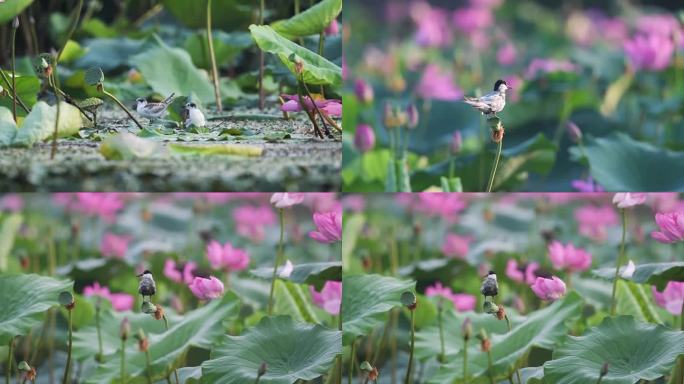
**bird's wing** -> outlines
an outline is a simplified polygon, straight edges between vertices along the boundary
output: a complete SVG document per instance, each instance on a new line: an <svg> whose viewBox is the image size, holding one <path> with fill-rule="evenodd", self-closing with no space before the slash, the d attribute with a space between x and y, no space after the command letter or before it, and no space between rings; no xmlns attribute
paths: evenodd
<svg viewBox="0 0 684 384"><path fill-rule="evenodd" d="M495 102L496 100L501 98L500 94L497 92L490 92L490 93L483 95L480 99L480 101L484 102L489 104Z"/></svg>
<svg viewBox="0 0 684 384"><path fill-rule="evenodd" d="M158 114L163 112L167 107L167 105L162 103L148 103L145 108L146 112L152 114Z"/></svg>

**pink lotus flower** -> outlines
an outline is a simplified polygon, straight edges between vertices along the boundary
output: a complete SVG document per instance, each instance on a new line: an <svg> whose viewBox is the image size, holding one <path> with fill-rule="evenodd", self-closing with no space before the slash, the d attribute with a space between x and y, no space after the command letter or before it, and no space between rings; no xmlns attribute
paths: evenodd
<svg viewBox="0 0 684 384"><path fill-rule="evenodd" d="M84 287L83 294L85 297L98 296L111 302L113 309L120 312L123 311L127 311L132 309L134 302L134 297L130 295L121 293L111 293L108 287L104 286L100 286L99 282L94 282L92 285Z"/></svg>
<svg viewBox="0 0 684 384"><path fill-rule="evenodd" d="M105 233L101 241L100 246L100 252L104 257L122 259L125 257L131 237L129 236L113 234L114 233Z"/></svg>
<svg viewBox="0 0 684 384"><path fill-rule="evenodd" d="M564 282L556 276L552 276L552 278L537 277L534 283L531 287L533 291L541 300L548 301L552 301L556 300L565 295L566 291L566 286Z"/></svg>
<svg viewBox="0 0 684 384"><path fill-rule="evenodd" d="M651 233L651 237L661 243L672 243L684 241L684 212L671 212L667 213L657 213L655 217L656 223L661 231L654 231Z"/></svg>
<svg viewBox="0 0 684 384"><path fill-rule="evenodd" d="M421 213L427 216L434 216L441 217L448 222L455 222L457 218L457 214L464 209L466 205L461 195L452 193L434 193L425 192L421 193L408 194L410 198L417 198L412 207L416 212Z"/></svg>
<svg viewBox="0 0 684 384"><path fill-rule="evenodd" d="M535 58L529 65L525 73L525 79L533 79L539 76L540 72L542 74L560 72L576 72L578 69L576 65L567 60L560 60L545 58Z"/></svg>
<svg viewBox="0 0 684 384"><path fill-rule="evenodd" d="M245 205L234 209L232 215L233 215L233 219L236 223L236 229L238 234L251 240L256 243L260 242L264 239L265 233L265 227L273 225L276 223L276 216L271 207L266 205L260 206Z"/></svg>
<svg viewBox="0 0 684 384"><path fill-rule="evenodd" d="M354 137L354 145L356 149L363 153L367 152L373 149L375 142L375 135L372 127L366 124L360 124L356 126L356 131Z"/></svg>
<svg viewBox="0 0 684 384"><path fill-rule="evenodd" d="M515 47L512 43L508 42L498 50L497 55L497 61L500 65L505 66L509 66L515 63L517 56L517 51Z"/></svg>
<svg viewBox="0 0 684 384"><path fill-rule="evenodd" d="M613 198L612 202L617 205L617 207L622 209L631 207L642 204L645 202L647 195L644 193L616 193Z"/></svg>
<svg viewBox="0 0 684 384"><path fill-rule="evenodd" d="M418 45L428 47L444 47L450 45L453 39L452 32L449 24L448 13L441 8L433 7L426 1L416 1L411 4L410 11L411 18L416 25L417 29L414 39Z"/></svg>
<svg viewBox="0 0 684 384"><path fill-rule="evenodd" d="M531 285L535 283L536 277L535 271L539 269L539 263L535 262L532 262L528 264L520 264L514 259L509 259L507 263L505 274L514 281Z"/></svg>
<svg viewBox="0 0 684 384"><path fill-rule="evenodd" d="M584 271L590 268L592 263L592 255L584 249L576 248L573 244L569 243L565 245L557 241L553 241L548 247L549 257L555 269L560 270L565 270L575 272L579 272Z"/></svg>
<svg viewBox="0 0 684 384"><path fill-rule="evenodd" d="M372 103L374 98L374 92L372 86L368 82L361 79L357 79L354 84L354 89L357 99L361 102L367 104Z"/></svg>
<svg viewBox="0 0 684 384"><path fill-rule="evenodd" d="M97 216L106 221L111 223L115 219L117 212L121 210L124 206L123 200L121 198L121 194L117 193L76 193L77 201L70 207L86 215L93 216Z"/></svg>
<svg viewBox="0 0 684 384"><path fill-rule="evenodd" d="M208 278L200 277L195 277L189 285L189 287L192 292L198 299L203 300L209 300L218 298L222 296L224 291L224 286L222 282L218 279L212 276Z"/></svg>
<svg viewBox="0 0 684 384"><path fill-rule="evenodd" d="M23 207L23 200L21 196L17 194L5 194L0 200L0 211L6 211L15 213L21 211Z"/></svg>
<svg viewBox="0 0 684 384"><path fill-rule="evenodd" d="M591 176L588 176L586 180L579 179L571 181L571 186L577 191L586 193L603 192L604 190L599 184L595 182Z"/></svg>
<svg viewBox="0 0 684 384"><path fill-rule="evenodd" d="M466 257L469 249L469 244L473 239L469 236L462 236L452 233L448 233L445 237L442 247L442 251L447 257L454 258L458 258L462 259Z"/></svg>
<svg viewBox="0 0 684 384"><path fill-rule="evenodd" d="M339 100L315 100L315 106L322 112L330 116L341 117L342 113L342 102ZM280 107L281 111L288 112L299 112L303 110L298 95L290 95L282 94L282 98L287 101ZM302 99L308 111L315 111L314 105L308 96L304 96Z"/></svg>
<svg viewBox="0 0 684 384"><path fill-rule="evenodd" d="M671 37L665 36L660 34L653 33L646 35L638 35L624 43L624 49L631 63L636 70L660 71L669 67L671 63L675 49L675 44Z"/></svg>
<svg viewBox="0 0 684 384"><path fill-rule="evenodd" d="M485 7L469 7L456 10L453 15L453 22L456 28L465 34L469 34L486 29L492 25L494 21L493 15L490 9Z"/></svg>
<svg viewBox="0 0 684 384"><path fill-rule="evenodd" d="M327 281L319 293L316 291L313 286L309 286L309 290L314 304L322 308L331 315L337 315L340 313L340 309L342 297L342 283L335 281Z"/></svg>
<svg viewBox="0 0 684 384"><path fill-rule="evenodd" d="M461 132L462 131L458 130L453 133L452 138L450 145L450 149L452 154L456 154L460 153L460 151L463 145L463 141Z"/></svg>
<svg viewBox="0 0 684 384"><path fill-rule="evenodd" d="M318 230L309 232L310 237L318 242L328 244L340 241L342 237L342 211L340 206L338 210L322 213L316 212L313 216L313 220Z"/></svg>
<svg viewBox="0 0 684 384"><path fill-rule="evenodd" d="M269 201L277 208L288 208L298 204L302 203L305 197L305 193L274 193Z"/></svg>
<svg viewBox="0 0 684 384"><path fill-rule="evenodd" d="M587 205L577 209L574 213L574 216L579 226L579 233L597 241L605 241L607 237L607 231L608 227L618 224L618 219L615 210L612 206L606 205L598 207L593 205Z"/></svg>
<svg viewBox="0 0 684 384"><path fill-rule="evenodd" d="M670 281L663 291L659 292L656 287L652 287L653 296L657 304L668 311L670 313L674 315L680 315L684 304L684 282Z"/></svg>
<svg viewBox="0 0 684 384"><path fill-rule="evenodd" d="M646 14L640 16L637 21L637 29L640 33L648 35L655 34L671 38L676 34L681 32L681 27L679 22L676 17L670 14Z"/></svg>
<svg viewBox="0 0 684 384"><path fill-rule="evenodd" d="M333 36L339 34L340 32L340 27L338 22L335 18L325 29L325 34L329 36Z"/></svg>
<svg viewBox="0 0 684 384"><path fill-rule="evenodd" d="M184 263L177 263L172 259L167 259L165 262L163 272L166 277L175 282L180 283L189 284L193 281L194 277L193 271L196 270L197 265L195 262L191 261Z"/></svg>
<svg viewBox="0 0 684 384"><path fill-rule="evenodd" d="M246 269L250 263L250 258L246 250L233 247L231 243L227 241L223 246L217 241L211 241L206 247L207 257L213 269L218 269L234 271L240 271Z"/></svg>
<svg viewBox="0 0 684 384"><path fill-rule="evenodd" d="M429 64L425 69L417 86L416 92L421 98L448 101L455 101L461 99L463 96L463 92L454 83L452 74L447 71L443 71L435 64Z"/></svg>
<svg viewBox="0 0 684 384"><path fill-rule="evenodd" d="M472 311L475 308L477 300L475 296L467 294L459 294L453 293L452 289L448 287L444 287L441 282L438 281L432 286L427 287L424 294L429 297L440 296L452 302L456 310L460 312Z"/></svg>

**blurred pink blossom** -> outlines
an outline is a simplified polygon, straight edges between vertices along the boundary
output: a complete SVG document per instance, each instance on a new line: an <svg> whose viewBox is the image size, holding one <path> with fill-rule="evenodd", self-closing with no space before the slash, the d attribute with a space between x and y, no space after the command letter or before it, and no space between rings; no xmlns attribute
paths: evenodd
<svg viewBox="0 0 684 384"><path fill-rule="evenodd" d="M523 79L516 75L509 75L504 77L504 79L507 83L510 88L507 92L507 97L512 101L517 101L520 99L520 95L523 89L524 81Z"/></svg>
<svg viewBox="0 0 684 384"><path fill-rule="evenodd" d="M591 176L588 176L586 180L579 179L571 181L571 186L576 190L580 192L588 193L599 192L603 192L604 190L599 184L595 182Z"/></svg>
<svg viewBox="0 0 684 384"><path fill-rule="evenodd" d="M340 27L338 22L335 18L325 29L325 34L329 36L333 36L339 34L340 32Z"/></svg>
<svg viewBox="0 0 684 384"><path fill-rule="evenodd" d="M4 194L0 200L0 211L17 212L21 211L23 207L23 198L18 194Z"/></svg>
<svg viewBox="0 0 684 384"><path fill-rule="evenodd" d="M505 66L509 66L514 64L517 58L517 51L515 47L512 42L508 42L498 49L497 56L497 60L500 65Z"/></svg>
<svg viewBox="0 0 684 384"><path fill-rule="evenodd" d="M472 7L461 8L454 11L452 19L455 26L458 30L466 34L471 34L491 27L494 22L494 18L490 9L485 7L478 7L470 6Z"/></svg>
<svg viewBox="0 0 684 384"><path fill-rule="evenodd" d="M76 194L76 202L74 202L71 208L88 216L96 216L108 222L113 222L116 216L117 212L124 208L124 203L121 194L117 193L95 193L85 192Z"/></svg>
<svg viewBox="0 0 684 384"><path fill-rule="evenodd" d="M475 296L468 294L455 294L450 287L444 287L441 282L437 281L433 286L428 286L425 291L425 295L429 297L440 296L452 302L456 310L460 312L472 311L475 308L477 300Z"/></svg>
<svg viewBox="0 0 684 384"><path fill-rule="evenodd" d="M119 235L112 233L105 233L101 241L100 246L100 252L104 257L122 259L125 257L130 241L132 240L130 236L123 235Z"/></svg>
<svg viewBox="0 0 684 384"><path fill-rule="evenodd" d="M463 92L454 83L453 77L450 72L441 70L436 64L429 64L425 69L417 86L416 92L421 98L448 101L454 101L463 97Z"/></svg>
<svg viewBox="0 0 684 384"><path fill-rule="evenodd" d="M566 286L564 282L556 276L552 276L552 278L537 277L534 283L531 287L533 291L541 300L548 301L552 301L556 300L565 295L566 291Z"/></svg>
<svg viewBox="0 0 684 384"><path fill-rule="evenodd" d="M265 227L273 225L276 223L276 216L271 207L266 205L259 206L245 205L234 209L232 213L233 219L236 223L236 229L238 234L251 240L256 243L261 242L265 236Z"/></svg>
<svg viewBox="0 0 684 384"><path fill-rule="evenodd" d="M670 313L676 316L680 315L682 312L682 307L684 304L684 282L670 281L662 292L658 291L655 286L652 289L653 295L656 303L661 307L665 309Z"/></svg>
<svg viewBox="0 0 684 384"><path fill-rule="evenodd" d="M193 271L196 269L197 265L194 261L190 261L185 263L177 263L172 259L168 258L165 262L163 272L166 277L175 282L179 283L190 284L194 278Z"/></svg>
<svg viewBox="0 0 684 384"><path fill-rule="evenodd" d="M288 208L298 204L302 203L305 197L305 193L274 193L269 201L277 208Z"/></svg>
<svg viewBox="0 0 684 384"><path fill-rule="evenodd" d="M213 268L218 270L233 271L240 271L246 269L250 263L250 258L246 250L233 247L231 243L227 242L222 245L217 241L213 240L207 244L206 249L207 257L212 267Z"/></svg>
<svg viewBox="0 0 684 384"><path fill-rule="evenodd" d="M366 124L357 125L354 137L354 146L359 152L364 153L369 151L373 149L375 144L375 134L371 126Z"/></svg>
<svg viewBox="0 0 684 384"><path fill-rule="evenodd" d="M410 194L409 198L416 198L412 203L412 208L415 212L423 214L427 216L436 216L441 217L448 222L456 222L457 214L463 210L466 205L460 194L450 193L437 193L423 192Z"/></svg>
<svg viewBox="0 0 684 384"><path fill-rule="evenodd" d="M643 204L645 201L647 196L646 193L616 193L613 198L612 202L617 205L617 207L622 209L629 208L634 206Z"/></svg>
<svg viewBox="0 0 684 384"><path fill-rule="evenodd" d="M660 230L651 232L651 237L661 243L672 243L684 241L684 212L679 212L662 213L657 213L655 216L655 220Z"/></svg>
<svg viewBox="0 0 684 384"><path fill-rule="evenodd" d="M618 224L618 218L614 208L609 205L598 206L590 205L586 205L575 210L574 215L579 227L579 233L591 239L598 241L605 241L607 237L607 228Z"/></svg>
<svg viewBox="0 0 684 384"><path fill-rule="evenodd" d="M533 79L537 77L541 74L560 72L576 72L578 69L576 65L567 60L561 60L549 58L535 58L528 66L524 77L527 79Z"/></svg>
<svg viewBox="0 0 684 384"><path fill-rule="evenodd" d="M341 117L342 113L342 102L339 100L330 99L332 100L315 100L315 104L318 109L328 115L337 117ZM299 96L297 95L293 95L281 94L282 98L287 101L281 105L281 111L288 112L299 112L303 110L301 106ZM302 99L308 111L315 111L314 104L313 104L308 96L304 96Z"/></svg>
<svg viewBox="0 0 684 384"><path fill-rule="evenodd" d="M485 8L496 8L502 5L504 1L505 0L469 0L470 5L474 7Z"/></svg>
<svg viewBox="0 0 684 384"><path fill-rule="evenodd" d="M130 295L121 293L111 293L108 287L104 286L100 286L99 282L94 282L92 285L84 287L83 294L85 297L98 296L110 301L113 309L120 312L123 311L127 311L132 309L134 302L134 297Z"/></svg>
<svg viewBox="0 0 684 384"><path fill-rule="evenodd" d="M319 192L310 192L306 194L304 203L314 211L324 212L341 209L341 204L337 197L337 193Z"/></svg>
<svg viewBox="0 0 684 384"><path fill-rule="evenodd" d="M195 277L191 283L189 284L189 288L196 297L201 300L209 300L218 298L222 296L224 291L224 286L222 282L218 279L212 276L208 278L200 277Z"/></svg>
<svg viewBox="0 0 684 384"><path fill-rule="evenodd" d="M512 280L520 283L524 283L530 285L534 284L536 277L535 271L539 269L539 263L535 262L532 262L528 264L520 264L514 259L509 259L507 263L506 270L506 275Z"/></svg>
<svg viewBox="0 0 684 384"><path fill-rule="evenodd" d="M354 83L354 89L357 99L363 103L368 104L373 102L374 96L374 91L371 85L366 81L362 79L357 79Z"/></svg>
<svg viewBox="0 0 684 384"><path fill-rule="evenodd" d="M366 205L366 201L363 195L359 194L350 194L342 197L342 205L344 209L357 213L361 213L365 211Z"/></svg>
<svg viewBox="0 0 684 384"><path fill-rule="evenodd" d="M671 37L655 33L645 35L638 35L629 40L624 43L624 49L631 63L636 70L660 71L669 67L675 51L675 46Z"/></svg>
<svg viewBox="0 0 684 384"><path fill-rule="evenodd" d="M320 213L318 212L314 213L313 220L318 230L309 232L310 237L318 242L328 244L340 241L342 236L342 211L340 206L339 209L333 211Z"/></svg>
<svg viewBox="0 0 684 384"><path fill-rule="evenodd" d="M462 259L466 257L469 248L469 244L473 239L469 236L462 236L455 234L451 233L447 233L443 242L442 247L442 251L447 257L454 258L458 258Z"/></svg>
<svg viewBox="0 0 684 384"><path fill-rule="evenodd" d="M636 25L637 31L642 34L649 35L656 34L664 37L671 38L676 34L682 34L681 26L676 17L670 14L646 14L639 16Z"/></svg>
<svg viewBox="0 0 684 384"><path fill-rule="evenodd" d="M425 1L414 1L410 6L411 17L417 28L415 39L417 45L433 47L445 47L452 43L453 37L449 22L449 16L446 10L432 6Z"/></svg>
<svg viewBox="0 0 684 384"><path fill-rule="evenodd" d="M592 254L581 248L576 248L573 244L569 243L565 245L557 241L553 241L548 247L549 257L555 269L576 272L584 271L590 268L592 263Z"/></svg>
<svg viewBox="0 0 684 384"><path fill-rule="evenodd" d="M313 303L319 307L323 308L327 312L332 315L337 315L340 313L340 309L342 297L342 282L334 281L327 281L319 293L313 286L309 286L309 289Z"/></svg>

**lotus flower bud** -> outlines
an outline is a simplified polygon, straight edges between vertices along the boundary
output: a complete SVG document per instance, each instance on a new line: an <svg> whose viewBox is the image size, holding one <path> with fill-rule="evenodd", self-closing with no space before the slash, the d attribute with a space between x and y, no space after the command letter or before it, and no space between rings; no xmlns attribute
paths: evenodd
<svg viewBox="0 0 684 384"><path fill-rule="evenodd" d="M452 140L450 145L451 153L455 155L456 154L460 153L462 146L462 136L460 131L455 131L452 137Z"/></svg>
<svg viewBox="0 0 684 384"><path fill-rule="evenodd" d="M145 334L142 329L139 329L138 333L136 336L137 340L138 338L138 342L139 350L142 352L147 352L149 348L149 342Z"/></svg>
<svg viewBox="0 0 684 384"><path fill-rule="evenodd" d="M356 129L354 137L354 145L360 152L364 153L372 150L375 144L375 135L372 127L366 124L359 124Z"/></svg>
<svg viewBox="0 0 684 384"><path fill-rule="evenodd" d="M258 376L260 377L264 375L267 371L267 364L264 362L262 362L258 370Z"/></svg>
<svg viewBox="0 0 684 384"><path fill-rule="evenodd" d="M608 374L608 371L609 365L606 361L602 366L601 368L600 375L602 377Z"/></svg>
<svg viewBox="0 0 684 384"><path fill-rule="evenodd" d="M355 82L354 90L357 98L364 104L369 104L373 102L374 96L374 91L371 85L367 82L361 79L357 79Z"/></svg>
<svg viewBox="0 0 684 384"><path fill-rule="evenodd" d="M417 127L419 122L419 113L417 108L414 103L409 104L409 105L406 110L407 120L407 126L409 129L413 129Z"/></svg>
<svg viewBox="0 0 684 384"><path fill-rule="evenodd" d="M483 305L483 312L495 315L499 310L499 306L490 301L485 301Z"/></svg>
<svg viewBox="0 0 684 384"><path fill-rule="evenodd" d="M18 29L20 24L19 19L19 17L15 17L13 20L12 24L12 28L17 29Z"/></svg>
<svg viewBox="0 0 684 384"><path fill-rule="evenodd" d="M581 141L583 136L582 132L578 126L573 122L572 121L568 121L566 125L567 130L569 138L574 142L577 143Z"/></svg>
<svg viewBox="0 0 684 384"><path fill-rule="evenodd" d="M472 327L472 323L470 319L466 318L463 323L461 327L461 330L464 340L468 340L471 338L473 330Z"/></svg>
<svg viewBox="0 0 684 384"><path fill-rule="evenodd" d="M122 340L126 341L131 331L130 327L130 323L128 319L129 318L124 318L121 323L120 328L120 336Z"/></svg>

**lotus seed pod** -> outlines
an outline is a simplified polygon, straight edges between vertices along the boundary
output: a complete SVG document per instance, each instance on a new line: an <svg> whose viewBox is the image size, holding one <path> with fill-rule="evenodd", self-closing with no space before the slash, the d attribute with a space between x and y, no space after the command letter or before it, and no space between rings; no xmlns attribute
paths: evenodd
<svg viewBox="0 0 684 384"><path fill-rule="evenodd" d="M490 301L485 301L483 305L483 312L490 314L495 314L499 311L499 307L497 305Z"/></svg>
<svg viewBox="0 0 684 384"><path fill-rule="evenodd" d="M373 367L372 366L368 361L364 361L360 366L360 370L367 373L372 371Z"/></svg>
<svg viewBox="0 0 684 384"><path fill-rule="evenodd" d="M75 302L74 297L70 292L64 291L59 294L59 303L64 306L67 310L71 310L75 307Z"/></svg>
<svg viewBox="0 0 684 384"><path fill-rule="evenodd" d="M415 294L411 291L404 291L406 292L402 293L400 301L410 310L412 311L416 309L417 303L417 298Z"/></svg>
<svg viewBox="0 0 684 384"><path fill-rule="evenodd" d="M125 341L128 337L130 333L130 323L128 319L129 318L124 318L121 323L120 328L120 335L121 339Z"/></svg>

